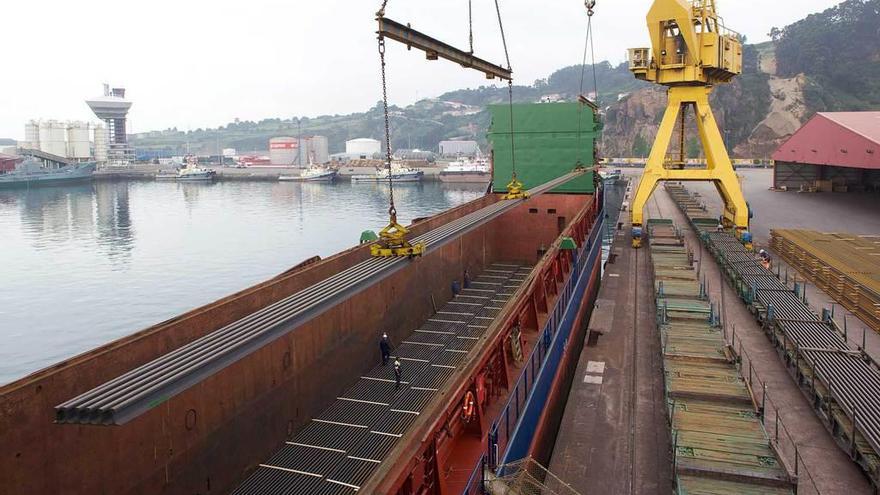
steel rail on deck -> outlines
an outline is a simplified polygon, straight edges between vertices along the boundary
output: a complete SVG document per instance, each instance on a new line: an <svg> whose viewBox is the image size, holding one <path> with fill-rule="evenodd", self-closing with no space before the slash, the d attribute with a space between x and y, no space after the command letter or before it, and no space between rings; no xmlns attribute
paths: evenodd
<svg viewBox="0 0 880 495"><path fill-rule="evenodd" d="M370 258L265 307L90 390L55 407L57 423L108 425L121 425L135 418L284 335L322 313L342 300L375 284L409 264L408 258ZM484 224L528 199L500 201L468 214L413 239L426 244L428 253ZM582 175L584 171L575 171L529 190L531 196L537 196Z"/></svg>

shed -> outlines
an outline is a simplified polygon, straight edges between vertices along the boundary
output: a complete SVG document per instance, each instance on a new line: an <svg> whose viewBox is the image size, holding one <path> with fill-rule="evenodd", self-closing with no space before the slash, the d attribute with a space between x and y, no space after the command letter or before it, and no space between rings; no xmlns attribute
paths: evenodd
<svg viewBox="0 0 880 495"><path fill-rule="evenodd" d="M785 189L808 189L844 191L880 190L880 112L819 112L782 144L772 156L775 162L774 177L774 187Z"/></svg>

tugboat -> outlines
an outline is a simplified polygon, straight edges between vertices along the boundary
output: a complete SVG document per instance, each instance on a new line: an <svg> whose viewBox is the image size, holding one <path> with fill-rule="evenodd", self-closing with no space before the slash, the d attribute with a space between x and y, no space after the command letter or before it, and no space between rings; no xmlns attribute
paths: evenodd
<svg viewBox="0 0 880 495"><path fill-rule="evenodd" d="M415 182L420 182L425 173L421 170L404 167L394 164L390 170L382 168L378 169L375 174L363 174L353 175L351 179L353 183L368 182L388 182L390 173L390 181L394 183Z"/></svg>
<svg viewBox="0 0 880 495"><path fill-rule="evenodd" d="M199 168L197 160L195 157L186 157L186 166L177 172L177 181L198 181L202 182L213 181L216 176L216 170L200 167Z"/></svg>
<svg viewBox="0 0 880 495"><path fill-rule="evenodd" d="M311 158L309 161L309 166L305 169L297 176L287 176L285 175L279 176L279 181L312 182L334 182L338 173L335 169L312 163Z"/></svg>

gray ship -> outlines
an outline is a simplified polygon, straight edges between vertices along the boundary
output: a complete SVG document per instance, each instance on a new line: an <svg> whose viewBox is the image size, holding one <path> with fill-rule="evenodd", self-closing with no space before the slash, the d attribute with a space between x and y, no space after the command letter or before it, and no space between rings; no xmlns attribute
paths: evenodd
<svg viewBox="0 0 880 495"><path fill-rule="evenodd" d="M57 185L70 182L85 181L91 180L96 167L95 162L87 162L67 165L59 168L49 168L43 167L41 162L31 158L24 161L12 172L0 175L0 188L21 187L32 187L46 185Z"/></svg>

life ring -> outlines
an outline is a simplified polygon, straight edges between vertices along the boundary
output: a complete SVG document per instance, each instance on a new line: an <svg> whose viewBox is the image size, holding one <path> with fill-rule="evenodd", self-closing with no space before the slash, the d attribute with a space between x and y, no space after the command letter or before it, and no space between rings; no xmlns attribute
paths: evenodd
<svg viewBox="0 0 880 495"><path fill-rule="evenodd" d="M474 419L476 411L476 402L475 397L472 391L468 391L465 396L462 407L462 418L465 422L469 422Z"/></svg>

